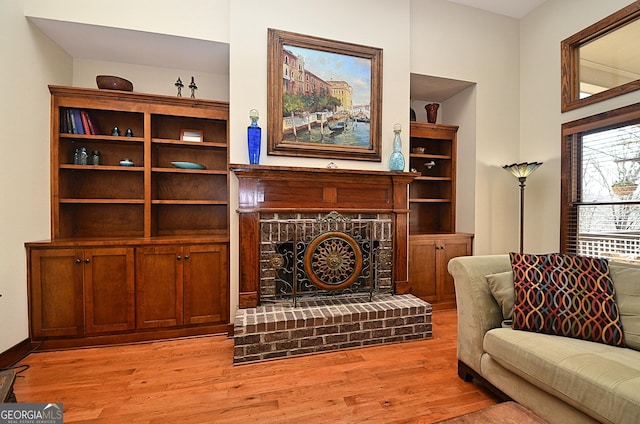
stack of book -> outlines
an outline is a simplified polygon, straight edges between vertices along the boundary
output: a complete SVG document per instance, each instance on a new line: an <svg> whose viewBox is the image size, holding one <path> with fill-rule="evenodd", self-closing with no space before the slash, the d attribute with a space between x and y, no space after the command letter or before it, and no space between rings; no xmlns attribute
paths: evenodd
<svg viewBox="0 0 640 424"><path fill-rule="evenodd" d="M91 119L90 115L86 111L73 108L61 108L60 113L60 132L74 134L98 134L100 133L95 123Z"/></svg>

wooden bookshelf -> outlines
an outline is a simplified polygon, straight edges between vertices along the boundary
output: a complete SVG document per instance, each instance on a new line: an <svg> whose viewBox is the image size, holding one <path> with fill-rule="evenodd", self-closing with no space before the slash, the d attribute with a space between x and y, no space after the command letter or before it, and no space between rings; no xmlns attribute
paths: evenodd
<svg viewBox="0 0 640 424"><path fill-rule="evenodd" d="M51 98L51 241L26 243L29 265L31 338L53 346L81 345L87 343L107 343L227 331L229 324L228 252L229 236L228 103L119 91L50 86ZM78 164L73 152L80 148L100 152L100 164ZM202 141L181 140L183 129L202 131ZM175 166L172 162L197 164L202 170ZM70 126L69 115L85 117ZM127 167L120 164L124 158L134 162Z"/></svg>
<svg viewBox="0 0 640 424"><path fill-rule="evenodd" d="M458 256L471 255L473 234L456 233L456 188L457 136L458 126L411 122L410 131L410 167L421 173L409 186L409 203L411 212L409 216L409 276L411 292L417 296L433 304L434 309L445 309L455 307L455 296L453 280L446 270L449 259Z"/></svg>

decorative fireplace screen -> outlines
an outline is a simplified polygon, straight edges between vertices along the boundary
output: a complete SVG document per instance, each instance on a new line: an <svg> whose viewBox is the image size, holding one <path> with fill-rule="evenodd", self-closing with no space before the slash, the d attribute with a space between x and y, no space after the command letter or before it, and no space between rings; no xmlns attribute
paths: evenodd
<svg viewBox="0 0 640 424"><path fill-rule="evenodd" d="M300 298L331 296L369 296L383 292L393 292L392 282L392 220L390 214L341 214L333 211L329 214L263 214L260 219L261 245L260 302L292 302L295 306Z"/></svg>

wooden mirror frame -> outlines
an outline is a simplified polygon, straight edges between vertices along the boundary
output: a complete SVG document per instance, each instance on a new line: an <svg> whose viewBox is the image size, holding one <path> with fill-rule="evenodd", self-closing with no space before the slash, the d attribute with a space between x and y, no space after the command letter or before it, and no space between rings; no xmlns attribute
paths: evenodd
<svg viewBox="0 0 640 424"><path fill-rule="evenodd" d="M640 0L635 2L562 41L561 46L561 113L595 103L640 89L640 79L597 93L583 99L579 99L579 48L587 43L614 31L619 28L635 20L640 18Z"/></svg>

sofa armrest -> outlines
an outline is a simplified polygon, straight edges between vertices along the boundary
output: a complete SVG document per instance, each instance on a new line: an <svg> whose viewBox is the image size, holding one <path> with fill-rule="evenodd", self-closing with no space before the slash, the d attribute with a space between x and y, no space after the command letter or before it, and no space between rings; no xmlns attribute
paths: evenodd
<svg viewBox="0 0 640 424"><path fill-rule="evenodd" d="M483 354L483 339L486 332L493 328L500 327L503 319L501 308L492 296L485 275L503 272L511 270L509 255L486 255L484 256L467 256L452 258L448 264L448 271L454 278L458 320L457 353L458 360L462 362L481 375L480 361Z"/></svg>

